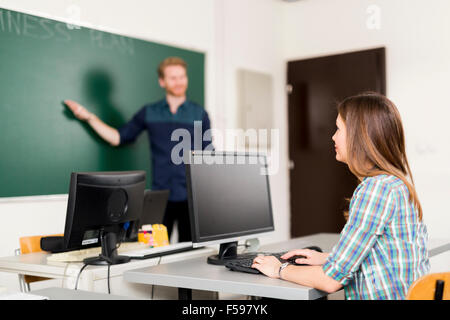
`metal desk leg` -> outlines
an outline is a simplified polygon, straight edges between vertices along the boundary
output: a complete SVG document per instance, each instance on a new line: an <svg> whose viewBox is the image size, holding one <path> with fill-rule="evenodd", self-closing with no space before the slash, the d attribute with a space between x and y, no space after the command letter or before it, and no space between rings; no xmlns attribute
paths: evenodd
<svg viewBox="0 0 450 320"><path fill-rule="evenodd" d="M178 288L178 299L181 300L192 300L192 289L184 288Z"/></svg>

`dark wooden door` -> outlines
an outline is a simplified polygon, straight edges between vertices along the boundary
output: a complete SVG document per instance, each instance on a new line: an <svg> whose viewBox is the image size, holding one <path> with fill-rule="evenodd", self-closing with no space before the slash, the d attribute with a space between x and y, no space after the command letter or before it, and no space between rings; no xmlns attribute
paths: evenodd
<svg viewBox="0 0 450 320"><path fill-rule="evenodd" d="M348 169L347 165L339 162L335 158L334 143L331 139L336 129L337 103L345 97L369 90L385 94L385 48L375 49L289 62L288 63L288 98L290 174L291 236L295 237L322 232L340 232L345 223L343 211L349 208L345 198L350 198L358 183L357 179Z"/></svg>

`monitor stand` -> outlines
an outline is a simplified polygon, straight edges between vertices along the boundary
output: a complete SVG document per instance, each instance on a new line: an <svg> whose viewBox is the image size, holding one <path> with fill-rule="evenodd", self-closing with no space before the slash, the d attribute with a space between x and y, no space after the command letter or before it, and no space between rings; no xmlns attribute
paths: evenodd
<svg viewBox="0 0 450 320"><path fill-rule="evenodd" d="M234 242L224 243L220 244L219 253L218 255L213 255L208 257L207 262L208 264L219 265L224 265L227 261L227 259L232 259L237 257L237 250L238 242L236 241Z"/></svg>
<svg viewBox="0 0 450 320"><path fill-rule="evenodd" d="M107 232L102 230L100 234L100 238L102 251L99 256L85 259L82 261L87 265L112 265L125 263L130 262L131 258L127 256L119 256L117 253L117 234L114 232Z"/></svg>

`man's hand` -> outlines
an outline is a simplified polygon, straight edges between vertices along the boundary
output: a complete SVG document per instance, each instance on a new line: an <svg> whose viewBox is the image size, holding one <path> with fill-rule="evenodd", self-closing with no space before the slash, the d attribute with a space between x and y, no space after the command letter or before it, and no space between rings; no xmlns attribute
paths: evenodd
<svg viewBox="0 0 450 320"><path fill-rule="evenodd" d="M306 257L304 258L299 258L295 260L295 262L301 264L305 264L315 266L319 266L324 264L329 254L330 253L324 253L313 250L307 249L300 249L296 250L290 251L280 257L283 259L288 259L295 255L300 255Z"/></svg>
<svg viewBox="0 0 450 320"><path fill-rule="evenodd" d="M88 122L88 123L100 137L113 146L118 146L120 143L120 135L118 130L110 126L105 123L94 114L90 112L81 105L74 101L70 100L64 100L64 102L67 106L73 113L76 118L80 120Z"/></svg>
<svg viewBox="0 0 450 320"><path fill-rule="evenodd" d="M89 121L93 116L94 115L77 102L70 100L64 100L64 102L73 113L76 118L83 121Z"/></svg>

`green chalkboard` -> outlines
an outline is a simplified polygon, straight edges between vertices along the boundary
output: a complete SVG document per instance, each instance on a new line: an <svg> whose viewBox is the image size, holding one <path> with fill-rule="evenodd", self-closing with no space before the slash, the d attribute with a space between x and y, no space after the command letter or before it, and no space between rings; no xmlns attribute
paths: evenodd
<svg viewBox="0 0 450 320"><path fill-rule="evenodd" d="M112 126L119 127L128 121L144 104L162 99L165 93L158 85L156 69L161 60L169 56L179 56L187 62L189 81L188 97L200 105L204 105L204 53L198 52L83 27L77 28L62 22L0 8L0 197L59 194L68 193L70 172L75 171L102 171L147 170L147 187L151 186L151 174L150 153L147 134L142 134L133 144L115 148L103 141L85 124L75 119L62 103L63 99L72 99L82 104Z"/></svg>

